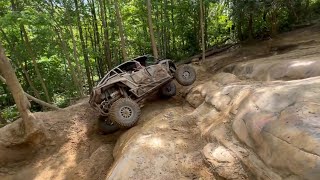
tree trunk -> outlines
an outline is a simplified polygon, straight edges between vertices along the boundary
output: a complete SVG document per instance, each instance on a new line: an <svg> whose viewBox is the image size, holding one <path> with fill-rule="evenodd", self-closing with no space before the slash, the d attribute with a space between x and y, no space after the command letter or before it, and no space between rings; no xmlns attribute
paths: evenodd
<svg viewBox="0 0 320 180"><path fill-rule="evenodd" d="M154 34L152 19L152 11L151 13L152 9L151 0L147 0L147 4L148 16L148 22L150 35L153 52L153 54L156 60L157 59L159 58L156 44Z"/></svg>
<svg viewBox="0 0 320 180"><path fill-rule="evenodd" d="M204 29L205 33L205 48L208 48L209 47L208 42L208 27L209 17L208 19L209 15L209 4L207 7L206 4L204 4L204 8L205 6L204 11L205 16L204 20L205 18L204 23L205 23L204 27L205 31Z"/></svg>
<svg viewBox="0 0 320 180"><path fill-rule="evenodd" d="M69 27L70 34L71 33L73 49L73 56L75 60L77 71L77 76L79 80L79 84L81 88L83 88L83 84L84 80L83 78L84 78L81 64L79 60L77 49L77 47L73 31L71 24ZM82 96L85 94L80 95Z"/></svg>
<svg viewBox="0 0 320 180"><path fill-rule="evenodd" d="M236 29L237 27L237 35L239 40L242 41L244 40L242 30L243 15L243 14L241 11L238 19L237 25Z"/></svg>
<svg viewBox="0 0 320 180"><path fill-rule="evenodd" d="M83 34L82 28L81 25L81 21L79 9L78 4L78 0L74 0L76 10L77 22L79 33L81 44L82 49L85 63L85 67L86 71L87 79L89 87L89 90L91 93L93 85L90 74L90 66L88 54L84 39Z"/></svg>
<svg viewBox="0 0 320 180"><path fill-rule="evenodd" d="M160 54L161 57L166 57L166 53L165 50L166 52L165 45L165 41L166 35L164 23L165 22L164 17L164 10L162 1L158 3L160 3L160 12L159 10L160 16L160 27L161 31L160 38L160 43L159 41L160 46L158 46L161 53Z"/></svg>
<svg viewBox="0 0 320 180"><path fill-rule="evenodd" d="M46 139L46 133L42 130L43 128L42 121L36 119L30 111L30 103L25 95L20 83L19 82L14 70L11 65L8 58L6 56L1 44L0 45L0 73L6 78L8 87L9 88L14 99L18 110L23 120L21 125L16 129L11 129L11 131L0 131L0 136L3 138L1 144L7 147L14 146L20 144L24 144L28 143L34 146L39 143ZM12 5L12 9L15 10L15 4L14 0L11 0ZM13 136L18 140L14 142L11 142Z"/></svg>
<svg viewBox="0 0 320 180"><path fill-rule="evenodd" d="M3 125L7 124L7 122L2 116L1 110L0 112L0 124L4 124Z"/></svg>
<svg viewBox="0 0 320 180"><path fill-rule="evenodd" d="M121 41L121 45L123 58L125 61L128 60L127 52L126 49L126 45L124 31L122 20L121 14L118 3L118 0L114 0L115 8L116 12L117 22L119 28L119 32Z"/></svg>
<svg viewBox="0 0 320 180"><path fill-rule="evenodd" d="M47 137L45 131L43 131L43 125L41 120L37 120L29 110L30 104L18 80L14 70L11 65L8 58L5 55L4 49L0 43L0 72L6 80L7 85L11 92L15 101L18 110L23 121L20 127L24 129L12 129L8 132L0 131L3 139L2 144L7 147L25 143L29 143L34 146L39 143L44 141ZM17 141L13 142L9 142L12 140L12 136L16 136ZM16 132L21 131L18 133Z"/></svg>
<svg viewBox="0 0 320 180"><path fill-rule="evenodd" d="M161 10L162 18L161 16L162 22L162 31L163 41L162 45L163 49L163 57L165 58L167 57L168 49L168 40L169 42L168 36L169 38L168 33L169 31L167 27L168 21L168 11L167 13L168 1L166 0L164 0Z"/></svg>
<svg viewBox="0 0 320 180"><path fill-rule="evenodd" d="M203 5L203 0L200 0L200 19L201 33L202 41L201 39L202 49L202 60L205 60L205 40L204 25L204 20Z"/></svg>
<svg viewBox="0 0 320 180"><path fill-rule="evenodd" d="M200 9L199 10L197 6L197 9L194 10L193 17L193 28L194 34L195 36L193 41L197 43L195 43L195 48L194 48L196 52L199 50L201 50L201 31L200 14ZM188 42L188 37L185 37L185 41ZM200 4L199 7L200 8ZM185 42L184 43L185 45Z"/></svg>
<svg viewBox="0 0 320 180"><path fill-rule="evenodd" d="M84 95L83 89L83 85L85 81L85 80L82 69L81 63L80 63L78 54L77 49L76 41L74 35L72 23L71 23L72 21L69 16L70 16L69 10L70 12L70 7L67 5L66 0L63 0L63 4L66 8L65 9L66 16L68 17L67 19L68 23L67 30L71 37L72 41L72 46L74 61L76 65L76 68L75 73L78 80L79 89L80 87L81 89L80 93L80 97L83 97Z"/></svg>
<svg viewBox="0 0 320 180"><path fill-rule="evenodd" d="M15 74L15 72L10 63L8 58L6 56L4 50L0 44L0 71L6 80L6 84L7 84L13 96L17 106L17 108L23 120L27 122L31 113L29 109L30 108L30 104L26 96L25 95L23 90Z"/></svg>
<svg viewBox="0 0 320 180"><path fill-rule="evenodd" d="M295 1L289 0L288 2L287 0L288 10L289 8L289 13L293 15L294 17L294 23L297 23L299 21L299 17L295 7Z"/></svg>
<svg viewBox="0 0 320 180"><path fill-rule="evenodd" d="M41 74L36 61L36 57L32 49L31 50L31 45L29 41L28 35L25 29L24 25L21 25L20 27L24 37L24 41L28 52L32 60L33 66L34 66L37 77L40 82L45 94L47 102L51 102L51 99L47 88Z"/></svg>
<svg viewBox="0 0 320 180"><path fill-rule="evenodd" d="M100 77L98 78L102 78L104 75L103 67L102 67L101 63L102 63L101 59L97 57L97 55L94 55L94 66L96 70L97 74ZM89 37L91 44L91 46L93 50L97 54L97 47L95 33L89 33Z"/></svg>
<svg viewBox="0 0 320 180"><path fill-rule="evenodd" d="M102 25L104 34L104 50L105 60L107 64L109 71L112 67L111 58L110 46L109 41L109 34L107 24L105 9L105 5L103 0L99 0L100 8L101 17L102 21Z"/></svg>
<svg viewBox="0 0 320 180"><path fill-rule="evenodd" d="M29 75L24 65L19 62L19 59L16 59L17 64L15 64L16 66L21 67L23 76L24 77L26 81L29 85L35 96L39 99L41 98L40 95L39 91L36 89L32 81L31 80ZM8 44L14 44L12 43L11 43L5 32L4 32L2 28L0 28L0 30L4 36ZM11 52L12 54L15 48L13 47L15 46L11 46ZM24 43L23 38L22 36L21 38L23 43Z"/></svg>
<svg viewBox="0 0 320 180"><path fill-rule="evenodd" d="M175 52L176 48L175 46L176 46L175 31L175 27L174 12L174 0L171 0L171 17L172 25L171 29L172 33L171 32L172 36L172 46L171 51L174 52Z"/></svg>
<svg viewBox="0 0 320 180"><path fill-rule="evenodd" d="M312 18L311 16L310 9L310 0L306 0L306 3L304 11L306 14L306 16L305 16L307 20L307 22L310 22Z"/></svg>
<svg viewBox="0 0 320 180"><path fill-rule="evenodd" d="M249 39L252 40L253 38L253 13L250 13L248 26L249 34Z"/></svg>
<svg viewBox="0 0 320 180"><path fill-rule="evenodd" d="M100 78L104 76L104 71L106 70L104 66L106 65L103 63L101 50L100 39L100 34L99 32L97 19L95 5L95 1L93 0L90 2L91 1L87 1L91 4L90 9L91 7L91 12L93 20L93 39L92 39L92 34L90 34L90 39L91 39L92 42L94 50L95 51L97 55L95 57L95 61L97 65L97 70Z"/></svg>
<svg viewBox="0 0 320 180"><path fill-rule="evenodd" d="M166 59L168 52L168 43L170 40L170 36L169 32L170 32L168 28L169 20L167 9L168 5L168 1L166 0L164 2L163 10L164 18L164 23L165 21L164 26L164 56Z"/></svg>
<svg viewBox="0 0 320 180"><path fill-rule="evenodd" d="M158 56L160 56L161 57L163 53L162 42L162 34L161 19L160 15L159 4L161 2L157 2L155 6L154 15L155 13L155 22L158 22L156 23L155 24L155 28L154 26L155 32L155 41L159 43L156 43L156 45L158 52ZM151 16L152 18L152 15Z"/></svg>
<svg viewBox="0 0 320 180"><path fill-rule="evenodd" d="M72 79L75 86L78 91L79 96L80 96L84 93L82 93L82 88L79 84L79 81L75 73L74 67L73 67L72 63L68 50L67 44L61 36L61 31L59 27L55 27L58 39L59 39L61 46L62 52L67 60L68 65L70 70Z"/></svg>
<svg viewBox="0 0 320 180"><path fill-rule="evenodd" d="M84 28L85 36L84 35L85 39L85 46L88 47L89 47L88 43L89 45L88 41L89 37L88 39L88 34L92 34L89 32L88 33L89 30L90 29L85 26ZM91 82L94 82L93 76L94 70L93 72L93 68L91 64L89 64L89 68L90 72L89 70L89 75L91 79Z"/></svg>
<svg viewBox="0 0 320 180"><path fill-rule="evenodd" d="M271 12L270 22L271 24L271 36L274 37L276 36L278 32L277 17L276 13L277 15L276 9L273 9Z"/></svg>
<svg viewBox="0 0 320 180"><path fill-rule="evenodd" d="M41 99L40 93L39 92L35 87L32 81L31 80L30 76L29 76L28 72L23 64L22 64L17 60L18 65L20 66L26 79L26 80L34 94L38 99Z"/></svg>

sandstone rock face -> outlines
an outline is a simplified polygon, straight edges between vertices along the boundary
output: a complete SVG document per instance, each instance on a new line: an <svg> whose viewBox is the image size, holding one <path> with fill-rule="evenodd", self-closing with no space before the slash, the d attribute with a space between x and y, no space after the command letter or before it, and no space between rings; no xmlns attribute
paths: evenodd
<svg viewBox="0 0 320 180"><path fill-rule="evenodd" d="M209 165L214 167L215 168L215 172L221 177L225 178L226 179L248 179L248 177L242 166L240 162L228 149L223 146L217 146L212 143L208 143L203 149L203 154L205 159Z"/></svg>
<svg viewBox="0 0 320 180"><path fill-rule="evenodd" d="M318 179L320 176L320 136L319 131L320 103L320 78L313 78L292 82L285 85L279 85L261 88L252 93L240 106L239 111L236 115L233 122L233 129L240 139L251 148L255 149L260 158L269 166L275 169L283 177L294 177L306 179Z"/></svg>
<svg viewBox="0 0 320 180"><path fill-rule="evenodd" d="M286 80L293 80L319 76L320 74L319 70L320 66L320 61L315 57L308 57L308 60L301 61L298 59L273 61L275 60L260 60L260 62L255 61L251 61L244 63L235 64L228 66L223 70L237 75L243 78L245 78L263 81Z"/></svg>
<svg viewBox="0 0 320 180"><path fill-rule="evenodd" d="M202 140L196 127L188 124L181 124L181 118L188 112L190 112L191 108L185 107L175 99L171 99L169 105L165 102L156 102L162 104L161 112L156 112L148 111L148 107L152 109L152 103L145 109L140 121L141 124L129 130L124 134L119 139L114 150L114 156L116 161L111 168L107 177L107 179L170 179L176 178L181 179L191 179L200 177L204 179L214 179L214 177L207 168L202 159L201 149L204 145Z"/></svg>
<svg viewBox="0 0 320 180"><path fill-rule="evenodd" d="M224 86L221 84L219 90L211 91L208 90L213 82L208 82L207 85L203 85L196 87L197 91L193 91L187 96L192 96L193 92L201 91L206 92L205 97L205 101L195 110L194 114L206 114L202 116L196 116L196 120L203 134L210 139L215 139L218 143L222 144L231 151L233 155L241 160L250 170L253 175L257 178L268 179L268 177L274 177L270 179L320 179L320 137L318 128L320 124L320 77L284 82L265 83L259 82L255 84L235 83ZM228 179L233 179L233 176L228 177L228 168L229 164L224 164L223 170L215 157L210 157L215 160L209 160L210 164L215 167L215 172L221 176ZM264 172L264 174L259 175L257 171ZM207 151L209 144L203 150ZM233 168L237 168L237 165L232 165ZM246 150L251 148L252 152Z"/></svg>

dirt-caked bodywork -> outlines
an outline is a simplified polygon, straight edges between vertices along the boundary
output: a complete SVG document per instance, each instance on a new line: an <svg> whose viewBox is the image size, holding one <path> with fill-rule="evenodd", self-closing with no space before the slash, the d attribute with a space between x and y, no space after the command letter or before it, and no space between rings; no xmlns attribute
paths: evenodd
<svg viewBox="0 0 320 180"><path fill-rule="evenodd" d="M149 63L148 58L150 56L142 56L123 63L109 71L100 81L91 93L89 102L93 108L100 112L100 116L107 116L121 126L128 127L132 126L136 121L140 114L135 114L135 110L140 111L140 107L148 95L160 89L163 94L169 96L175 95L176 87L172 81L177 73L177 69L174 63L168 59L159 61L156 63ZM193 83L195 79L195 72L192 71L187 74L180 73L182 78L188 79L191 73L194 77L188 85ZM128 124L121 122L134 120L132 118L136 119ZM132 115L136 115L136 117L132 117Z"/></svg>

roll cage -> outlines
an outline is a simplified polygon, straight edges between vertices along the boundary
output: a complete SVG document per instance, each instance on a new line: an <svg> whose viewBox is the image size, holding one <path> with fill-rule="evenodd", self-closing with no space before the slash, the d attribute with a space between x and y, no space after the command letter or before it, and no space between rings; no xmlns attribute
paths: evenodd
<svg viewBox="0 0 320 180"><path fill-rule="evenodd" d="M104 84L110 79L119 74L123 74L123 73L136 71L139 67L138 66L140 65L145 67L156 64L158 63L154 63L154 61L151 62L147 60L152 58L151 57L153 56L144 55L146 56L140 56L132 60L127 61L115 67L109 71L108 72L99 82L97 86L102 86L100 85Z"/></svg>

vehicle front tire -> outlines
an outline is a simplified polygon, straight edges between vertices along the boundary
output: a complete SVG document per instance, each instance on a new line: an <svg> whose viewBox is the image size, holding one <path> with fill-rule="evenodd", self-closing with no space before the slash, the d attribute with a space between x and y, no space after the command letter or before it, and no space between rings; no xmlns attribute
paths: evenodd
<svg viewBox="0 0 320 180"><path fill-rule="evenodd" d="M171 97L176 95L176 86L174 82L172 81L170 81L170 82L161 87L160 92L163 97Z"/></svg>
<svg viewBox="0 0 320 180"><path fill-rule="evenodd" d="M98 120L98 127L99 131L103 133L104 134L110 134L115 132L119 130L120 128L120 127L116 125L116 124L109 120L107 120L107 117L101 116L100 116Z"/></svg>
<svg viewBox="0 0 320 180"><path fill-rule="evenodd" d="M140 116L141 110L138 104L134 100L127 98L121 98L115 102L111 105L109 113L109 117L114 123L123 128L129 128L135 125L137 122Z"/></svg>
<svg viewBox="0 0 320 180"><path fill-rule="evenodd" d="M179 84L184 85L182 86L187 86L191 85L195 82L196 78L196 73L194 68L189 65L182 65L178 67L175 73L175 78Z"/></svg>

